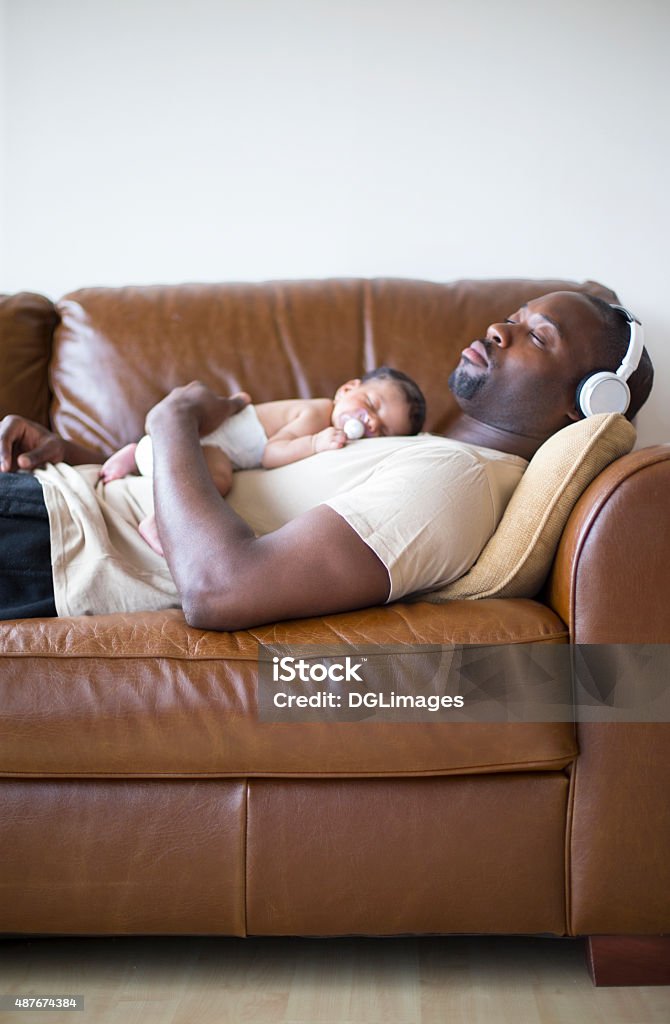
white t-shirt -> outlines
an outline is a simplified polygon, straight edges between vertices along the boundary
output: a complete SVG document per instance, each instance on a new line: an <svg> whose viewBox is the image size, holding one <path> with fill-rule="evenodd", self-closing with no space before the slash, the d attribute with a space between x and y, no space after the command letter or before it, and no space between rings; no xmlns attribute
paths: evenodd
<svg viewBox="0 0 670 1024"><path fill-rule="evenodd" d="M391 584L389 600L442 586L463 574L472 565L495 528L527 464L519 457L426 434L413 437L394 437L360 440L340 450L321 453L284 467L238 472L227 500L259 536L268 533L323 502L343 517L386 566ZM153 551L136 530L141 519L153 509L152 480L133 476L104 485L98 478L99 467L56 464L35 472L43 487L50 522L55 600L58 615L100 614L179 607L179 597L164 559Z"/></svg>

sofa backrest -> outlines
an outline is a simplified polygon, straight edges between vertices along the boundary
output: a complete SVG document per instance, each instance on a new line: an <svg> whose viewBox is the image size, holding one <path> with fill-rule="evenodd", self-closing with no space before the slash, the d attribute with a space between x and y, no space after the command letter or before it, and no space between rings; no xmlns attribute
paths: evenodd
<svg viewBox="0 0 670 1024"><path fill-rule="evenodd" d="M245 388L255 401L333 394L338 384L386 362L413 376L427 395L428 407L426 429L440 433L457 411L446 382L464 347L494 321L505 317L528 299L562 288L591 291L614 302L614 293L593 282L578 284L557 280L518 280L462 281L446 284L400 279L336 279L255 284L218 284L84 289L68 294L56 304L59 317L50 365L51 419L56 430L105 454L142 435L147 410L174 386L198 378L222 394ZM46 306L36 336L48 320L48 301ZM42 365L41 403L46 388ZM25 411L7 404L3 411Z"/></svg>
<svg viewBox="0 0 670 1024"><path fill-rule="evenodd" d="M0 418L10 413L16 413L46 425L48 423L50 399L48 383L48 366L52 349L53 332L58 321L58 314L52 302L43 296L28 291L12 295L0 295Z"/></svg>

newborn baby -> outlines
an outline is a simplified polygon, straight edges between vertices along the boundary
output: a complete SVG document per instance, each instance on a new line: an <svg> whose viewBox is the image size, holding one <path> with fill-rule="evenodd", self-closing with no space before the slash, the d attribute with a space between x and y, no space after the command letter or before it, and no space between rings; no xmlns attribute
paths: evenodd
<svg viewBox="0 0 670 1024"><path fill-rule="evenodd" d="M414 435L421 430L425 417L425 399L420 389L413 380L400 371L384 366L339 386L334 398L291 399L246 406L242 411L225 421L212 433L201 439L206 460L213 479L221 494L226 494L230 484L230 467L234 470L261 467L271 469L298 461L317 453L341 448L352 440L385 436ZM135 472L149 477L154 472L151 439L146 435L137 443L129 444L112 455L101 467L100 476L105 483ZM139 523L140 533L157 553L163 554L152 514Z"/></svg>

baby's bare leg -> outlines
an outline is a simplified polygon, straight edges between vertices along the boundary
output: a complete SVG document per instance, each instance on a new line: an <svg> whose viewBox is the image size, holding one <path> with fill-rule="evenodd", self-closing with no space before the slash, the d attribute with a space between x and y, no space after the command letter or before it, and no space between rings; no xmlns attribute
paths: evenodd
<svg viewBox="0 0 670 1024"><path fill-rule="evenodd" d="M202 449L210 473L217 489L223 496L229 491L232 483L233 471L232 464L228 456L217 447L206 445ZM138 529L140 534L156 553L163 556L164 552L158 534L155 515L150 513L139 524Z"/></svg>
<svg viewBox="0 0 670 1024"><path fill-rule="evenodd" d="M163 556L164 552L159 538L158 533L155 515L152 513L140 522L138 528L140 534L143 538L156 553Z"/></svg>
<svg viewBox="0 0 670 1024"><path fill-rule="evenodd" d="M209 472L217 489L222 496L225 496L231 488L233 479L233 467L230 459L220 448L210 445L204 445L202 449Z"/></svg>
<svg viewBox="0 0 670 1024"><path fill-rule="evenodd" d="M123 477L137 471L137 467L135 459L135 454L137 447L137 443L132 443L127 445L116 452L105 461L100 470L100 478L106 483Z"/></svg>

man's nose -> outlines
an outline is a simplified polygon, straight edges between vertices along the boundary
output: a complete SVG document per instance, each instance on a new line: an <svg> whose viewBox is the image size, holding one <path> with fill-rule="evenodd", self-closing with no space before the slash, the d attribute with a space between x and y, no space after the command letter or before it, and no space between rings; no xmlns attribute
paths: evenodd
<svg viewBox="0 0 670 1024"><path fill-rule="evenodd" d="M508 323L502 322L490 325L486 333L486 339L491 342L496 344L500 347L505 348L511 343L511 325Z"/></svg>

